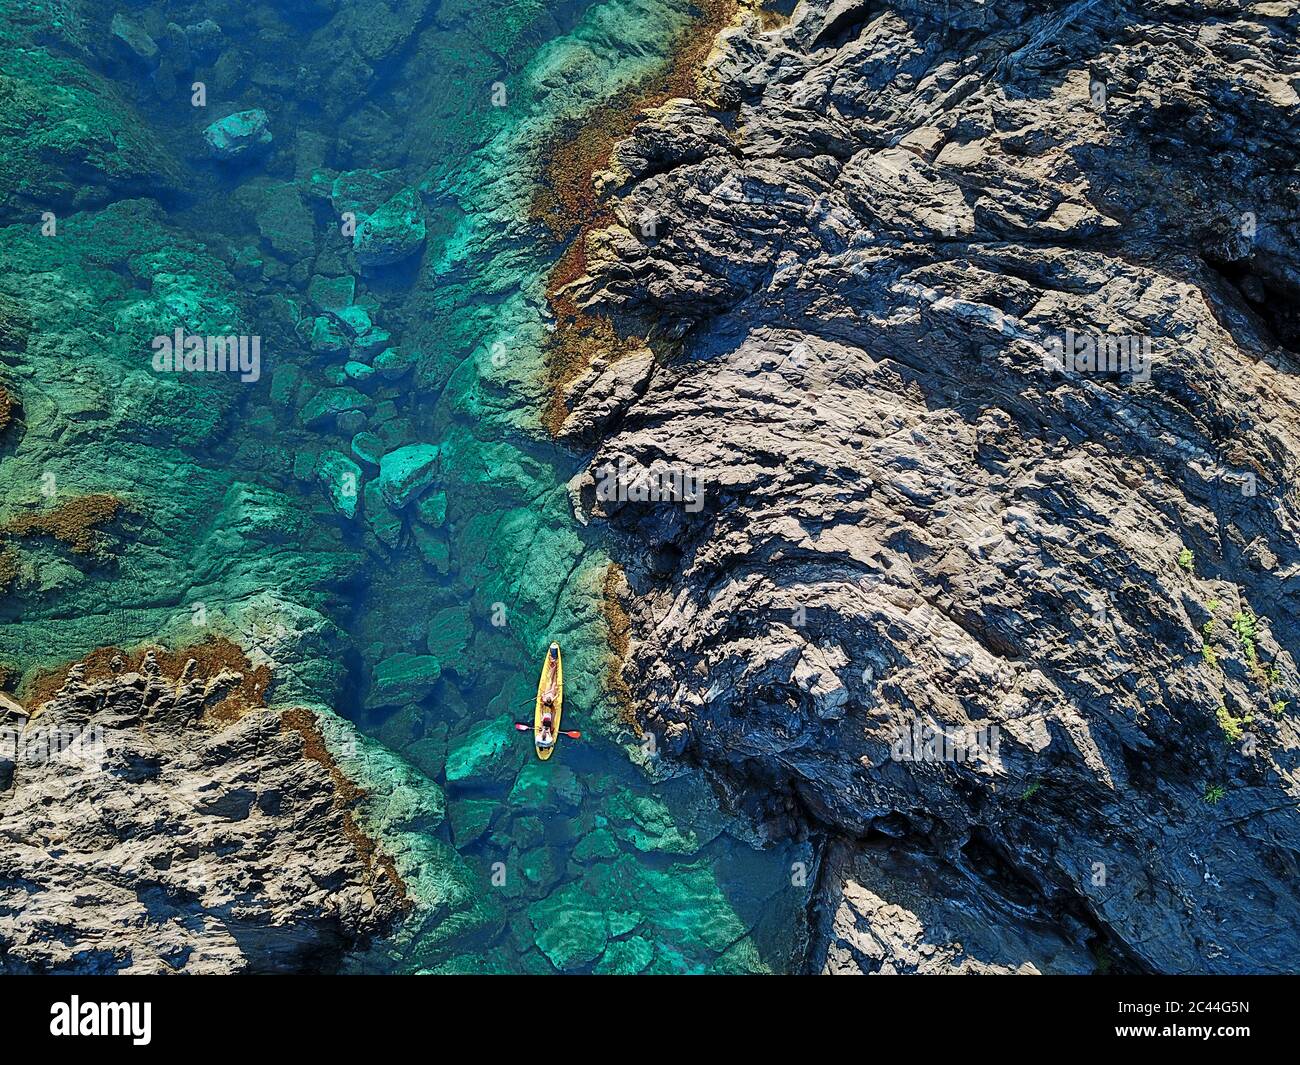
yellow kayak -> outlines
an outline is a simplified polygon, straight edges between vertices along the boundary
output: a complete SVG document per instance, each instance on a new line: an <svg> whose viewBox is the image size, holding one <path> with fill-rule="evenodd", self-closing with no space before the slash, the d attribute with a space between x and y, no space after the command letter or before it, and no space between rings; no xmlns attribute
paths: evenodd
<svg viewBox="0 0 1300 1065"><path fill-rule="evenodd" d="M537 756L542 760L549 760L554 750L560 724L563 696L563 668L559 644L552 642L548 650L539 681L535 705L534 739ZM552 711L548 744L543 744L543 714L548 709ZM551 706L547 708L545 701L548 692L552 695Z"/></svg>

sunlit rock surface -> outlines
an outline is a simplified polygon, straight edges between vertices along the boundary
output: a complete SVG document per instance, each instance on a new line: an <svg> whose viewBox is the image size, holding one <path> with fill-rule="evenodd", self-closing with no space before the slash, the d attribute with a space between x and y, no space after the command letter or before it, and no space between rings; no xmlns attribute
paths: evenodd
<svg viewBox="0 0 1300 1065"><path fill-rule="evenodd" d="M878 923L890 896L838 861L819 892L829 969L917 970L916 943L943 945L941 868L956 869L989 904L1020 884L1019 915L1125 969L1171 972L1292 972L1300 927L1297 743L1300 557L1300 392L1295 311L1300 279L1295 158L1298 5L1219 3L1194 13L1179 3L838 4L807 0L774 29L750 20L724 33L708 65L709 104L675 101L646 116L600 181L614 224L587 238L587 270L564 295L657 348L653 366L597 366L572 387L566 426L605 438L572 489L588 517L621 534L632 642L624 677L660 747L699 762L777 833L811 825L850 840L882 836L907 849L919 879L933 855L935 899L904 904L923 928L900 939ZM703 484L703 510L599 492L602 477L621 466L637 476L686 470ZM967 735L997 728L999 749L970 759L894 749L915 728ZM1051 356L1080 337L1132 343L1109 372ZM990 965L1044 968L1042 944L1004 942Z"/></svg>
<svg viewBox="0 0 1300 1065"><path fill-rule="evenodd" d="M116 655L112 665L87 677L85 665L75 667L57 693L27 714L9 713L3 719L6 746L0 770L0 971L14 973L262 973L336 968L345 953L396 925L406 906L407 887L375 858L372 843L356 831L348 781L333 777L312 714L237 705L244 674L187 665L179 676L167 674L151 652L139 661ZM442 814L431 802L425 819Z"/></svg>

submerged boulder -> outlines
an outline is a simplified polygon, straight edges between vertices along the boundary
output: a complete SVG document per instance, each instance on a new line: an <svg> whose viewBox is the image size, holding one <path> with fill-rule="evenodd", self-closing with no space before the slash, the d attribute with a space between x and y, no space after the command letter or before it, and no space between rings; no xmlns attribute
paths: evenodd
<svg viewBox="0 0 1300 1065"><path fill-rule="evenodd" d="M363 431L354 435L351 442L352 453L363 462L370 466L378 467L383 455L383 443L374 433Z"/></svg>
<svg viewBox="0 0 1300 1065"><path fill-rule="evenodd" d="M351 350L354 357L366 360L373 359L376 355L389 349L392 337L387 330L372 325L370 328L358 334L353 342Z"/></svg>
<svg viewBox="0 0 1300 1065"><path fill-rule="evenodd" d="M500 803L494 800L483 800L468 799L451 803L448 808L448 815L455 844L462 848L480 839L491 825L492 820L500 809Z"/></svg>
<svg viewBox="0 0 1300 1065"><path fill-rule="evenodd" d="M455 666L467 652L469 642L473 634L473 623L467 608L460 606L453 606L437 611L428 624L427 646L430 653Z"/></svg>
<svg viewBox="0 0 1300 1065"><path fill-rule="evenodd" d="M324 425L337 416L349 411L363 409L368 401L362 393L347 387L325 388L311 399L304 407L300 414L301 421L306 428L316 428Z"/></svg>
<svg viewBox="0 0 1300 1065"><path fill-rule="evenodd" d="M411 444L384 455L380 463L380 484L385 500L396 509L402 509L432 483L436 477L439 452L438 446L426 444Z"/></svg>
<svg viewBox="0 0 1300 1065"><path fill-rule="evenodd" d="M113 15L110 25L110 35L118 52L131 62L150 70L158 64L159 52L157 43L143 28L119 12Z"/></svg>
<svg viewBox="0 0 1300 1065"><path fill-rule="evenodd" d="M391 548L396 548L401 541L402 527L402 519L385 505L377 483L371 480L364 488L365 518L367 525L380 542Z"/></svg>
<svg viewBox="0 0 1300 1065"><path fill-rule="evenodd" d="M310 332L309 345L314 353L322 355L336 354L343 351L347 346L347 338L333 318L327 315L323 315L314 319Z"/></svg>
<svg viewBox="0 0 1300 1065"><path fill-rule="evenodd" d="M212 60L220 51L223 43L223 34L220 26L209 17L187 26L183 30L187 44L194 58L204 61Z"/></svg>
<svg viewBox="0 0 1300 1065"><path fill-rule="evenodd" d="M525 746L516 743L512 719L508 712L474 726L465 737L449 751L446 767L446 778L449 783L468 782L484 783L513 777L523 757Z"/></svg>
<svg viewBox="0 0 1300 1065"><path fill-rule="evenodd" d="M314 275L308 285L308 297L320 311L338 313L351 306L355 295L355 278L349 275L331 278L320 275Z"/></svg>
<svg viewBox="0 0 1300 1065"><path fill-rule="evenodd" d="M439 528L445 523L447 507L447 496L445 491L440 491L425 493L417 502L416 507L418 520L433 529Z"/></svg>
<svg viewBox="0 0 1300 1065"><path fill-rule="evenodd" d="M440 663L432 656L401 652L383 660L375 667L372 677L372 687L366 703L369 708L396 706L418 701L429 693L441 674Z"/></svg>
<svg viewBox="0 0 1300 1065"><path fill-rule="evenodd" d="M269 127L269 118L263 109L250 109L234 113L213 123L206 128L203 135L211 156L222 161L228 161L255 154L270 145L273 139Z"/></svg>
<svg viewBox="0 0 1300 1065"><path fill-rule="evenodd" d="M412 255L423 245L426 235L426 227L421 212L419 199L414 189L406 188L386 202L357 227L352 241L358 264L366 271L398 262Z"/></svg>
<svg viewBox="0 0 1300 1065"><path fill-rule="evenodd" d="M349 519L355 518L360 497L361 469L354 461L337 451L331 450L322 455L316 467L316 475L335 509Z"/></svg>
<svg viewBox="0 0 1300 1065"><path fill-rule="evenodd" d="M395 380L407 375L419 360L419 353L410 351L402 352L395 348L388 347L373 358L373 365L376 371L386 380Z"/></svg>

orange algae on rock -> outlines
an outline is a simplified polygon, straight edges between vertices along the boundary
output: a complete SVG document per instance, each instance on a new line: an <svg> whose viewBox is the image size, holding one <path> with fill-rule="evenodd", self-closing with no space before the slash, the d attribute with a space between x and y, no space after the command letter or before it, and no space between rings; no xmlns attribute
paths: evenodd
<svg viewBox="0 0 1300 1065"><path fill-rule="evenodd" d="M16 537L48 536L68 546L74 554L84 555L94 554L102 539L100 529L114 520L125 509L122 500L112 494L98 493L77 497L46 511L20 514L3 526L0 531Z"/></svg>
<svg viewBox="0 0 1300 1065"><path fill-rule="evenodd" d="M556 240L570 240L548 277L546 296L558 326L546 345L544 374L548 399L541 423L552 436L557 435L567 413L563 389L583 373L595 356L602 354L616 359L648 345L635 323L623 323L621 328L608 317L584 312L564 290L586 273L588 235L614 221L596 191L595 176L608 168L615 145L632 131L647 109L659 106L671 99L696 97L699 93L697 77L719 32L731 23L741 6L738 0L699 0L697 17L682 31L664 68L639 84L627 88L597 108L580 123L571 123L560 131L546 153L549 161L532 205L531 218L544 224Z"/></svg>

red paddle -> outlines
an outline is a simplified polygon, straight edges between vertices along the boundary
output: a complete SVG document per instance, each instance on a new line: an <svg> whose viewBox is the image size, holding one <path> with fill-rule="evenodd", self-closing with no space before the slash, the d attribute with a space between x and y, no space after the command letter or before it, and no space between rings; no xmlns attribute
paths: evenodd
<svg viewBox="0 0 1300 1065"><path fill-rule="evenodd" d="M577 739L581 738L582 733L576 729L571 731L562 731L558 734L564 735L570 738ZM514 727L520 731L534 731L534 726L528 724L516 722Z"/></svg>

